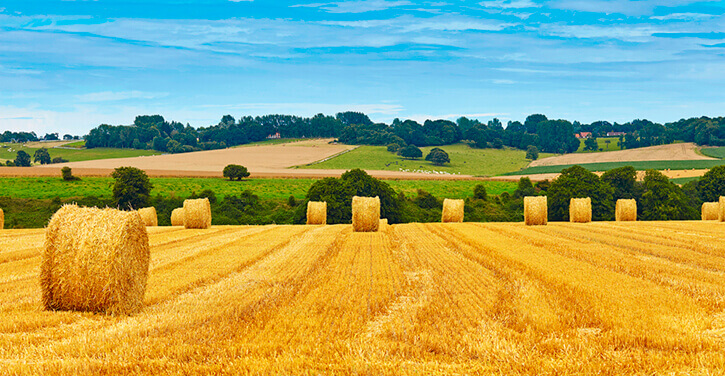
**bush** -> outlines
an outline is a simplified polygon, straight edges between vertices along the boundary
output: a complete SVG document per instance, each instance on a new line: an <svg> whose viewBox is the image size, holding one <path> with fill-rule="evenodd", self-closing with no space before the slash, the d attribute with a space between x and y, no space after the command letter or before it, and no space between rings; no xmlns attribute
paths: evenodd
<svg viewBox="0 0 725 376"><path fill-rule="evenodd" d="M711 202L718 201L720 196L725 196L725 165L721 165L714 167L704 174L697 185L697 189L702 200L706 202Z"/></svg>
<svg viewBox="0 0 725 376"><path fill-rule="evenodd" d="M401 147L399 144L395 143L392 143L387 145L387 150L388 152L397 153Z"/></svg>
<svg viewBox="0 0 725 376"><path fill-rule="evenodd" d="M438 166L442 166L446 163L450 163L450 159L448 154L443 150L439 148L433 148L425 158L425 160L429 161Z"/></svg>
<svg viewBox="0 0 725 376"><path fill-rule="evenodd" d="M47 148L40 148L35 151L34 156L33 158L34 162L39 163L44 165L46 164L50 164L52 161L49 153Z"/></svg>
<svg viewBox="0 0 725 376"><path fill-rule="evenodd" d="M17 152L16 158L14 162L14 165L20 167L27 167L31 166L31 158L29 154L22 150L21 150Z"/></svg>
<svg viewBox="0 0 725 376"><path fill-rule="evenodd" d="M231 182L231 180L240 180L249 176L251 176L246 167L239 165L231 164L226 166L223 170L223 176L229 178Z"/></svg>
<svg viewBox="0 0 725 376"><path fill-rule="evenodd" d="M294 207L297 206L297 201L293 195L290 195L288 198L287 202L290 207Z"/></svg>
<svg viewBox="0 0 725 376"><path fill-rule="evenodd" d="M189 199L208 198L210 203L210 204L214 204L217 202L217 198L215 194L212 190L208 189L204 189L206 190L202 190L198 195L196 192L192 192L191 197L190 195Z"/></svg>
<svg viewBox="0 0 725 376"><path fill-rule="evenodd" d="M61 163L65 163L69 162L68 160L61 157L56 157L52 159L51 163L56 164Z"/></svg>
<svg viewBox="0 0 725 376"><path fill-rule="evenodd" d="M476 199L483 200L487 200L487 192L485 186L482 184L477 184L474 188L473 193L473 197Z"/></svg>
<svg viewBox="0 0 725 376"><path fill-rule="evenodd" d="M61 169L62 180L69 181L80 180L79 178L72 175L72 171L70 167L66 166Z"/></svg>
<svg viewBox="0 0 725 376"><path fill-rule="evenodd" d="M529 159L533 160L537 160L539 156L539 151L537 147L533 145L528 145L526 151L526 158Z"/></svg>

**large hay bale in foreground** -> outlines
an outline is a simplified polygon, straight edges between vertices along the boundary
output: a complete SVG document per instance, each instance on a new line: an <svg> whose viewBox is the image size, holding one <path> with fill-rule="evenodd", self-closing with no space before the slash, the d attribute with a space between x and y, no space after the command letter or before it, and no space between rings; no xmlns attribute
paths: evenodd
<svg viewBox="0 0 725 376"><path fill-rule="evenodd" d="M211 227L212 218L210 204L208 198L204 198L200 199L193 199L185 200L183 205L184 217L184 225L186 229L206 229Z"/></svg>
<svg viewBox="0 0 725 376"><path fill-rule="evenodd" d="M464 208L465 204L464 200L444 199L443 205L442 216L442 223L457 222L463 222L464 216Z"/></svg>
<svg viewBox="0 0 725 376"><path fill-rule="evenodd" d="M184 224L184 209L182 208L177 208L172 211L170 221L171 219L171 225L174 226L183 226Z"/></svg>
<svg viewBox="0 0 725 376"><path fill-rule="evenodd" d="M702 204L701 213L701 220L719 220L720 212L720 202L706 202Z"/></svg>
<svg viewBox="0 0 725 376"><path fill-rule="evenodd" d="M547 196L528 196L524 198L524 217L526 225L546 225L548 222L548 213Z"/></svg>
<svg viewBox="0 0 725 376"><path fill-rule="evenodd" d="M719 204L718 217L720 221L725 221L725 196L720 196L719 199Z"/></svg>
<svg viewBox="0 0 725 376"><path fill-rule="evenodd" d="M307 207L307 225L325 225L327 217L327 203L324 201L320 202L314 201L309 201Z"/></svg>
<svg viewBox="0 0 725 376"><path fill-rule="evenodd" d="M147 226L158 226L158 218L157 213L155 207L149 207L143 208L138 210L140 216L146 227Z"/></svg>
<svg viewBox="0 0 725 376"><path fill-rule="evenodd" d="M0 230L4 229L4 213L2 209L0 209Z"/></svg>
<svg viewBox="0 0 725 376"><path fill-rule="evenodd" d="M375 232L379 230L380 214L380 202L379 197L364 197L354 196L352 200L352 223L354 232Z"/></svg>
<svg viewBox="0 0 725 376"><path fill-rule="evenodd" d="M637 204L635 199L620 199L616 201L615 214L615 221L637 221Z"/></svg>
<svg viewBox="0 0 725 376"><path fill-rule="evenodd" d="M65 205L53 215L46 230L45 241L40 270L40 281L43 305L49 310L70 310L100 312L111 314L132 314L142 308L149 267L149 241L145 225L137 211L126 212L114 209L82 208L75 205Z"/></svg>
<svg viewBox="0 0 725 376"><path fill-rule="evenodd" d="M592 215L591 200L592 199L588 198L574 198L570 199L569 214L570 222L582 223L586 223L591 222Z"/></svg>

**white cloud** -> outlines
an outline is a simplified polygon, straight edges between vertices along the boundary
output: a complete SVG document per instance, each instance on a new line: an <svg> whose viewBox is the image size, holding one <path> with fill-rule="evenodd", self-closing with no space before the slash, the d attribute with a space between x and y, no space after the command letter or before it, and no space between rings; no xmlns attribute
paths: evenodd
<svg viewBox="0 0 725 376"><path fill-rule="evenodd" d="M387 0L354 0L352 1L321 3L301 4L290 6L293 7L308 7L319 8L331 13L361 13L384 10L400 6L413 5L410 1L404 0L397 0L393 1Z"/></svg>
<svg viewBox="0 0 725 376"><path fill-rule="evenodd" d="M133 99L154 99L166 97L170 93L158 93L135 91L114 92L110 91L100 92L77 95L76 99L82 102L100 102L119 101Z"/></svg>
<svg viewBox="0 0 725 376"><path fill-rule="evenodd" d="M710 14L694 13L675 13L662 16L654 16L650 17L651 19L664 20L662 21L673 20L700 20L714 18L715 16Z"/></svg>
<svg viewBox="0 0 725 376"><path fill-rule="evenodd" d="M515 9L528 8L535 8L543 6L534 2L530 0L489 0L485 1L479 2L479 6L480 5L487 8L496 8L507 9L511 8Z"/></svg>

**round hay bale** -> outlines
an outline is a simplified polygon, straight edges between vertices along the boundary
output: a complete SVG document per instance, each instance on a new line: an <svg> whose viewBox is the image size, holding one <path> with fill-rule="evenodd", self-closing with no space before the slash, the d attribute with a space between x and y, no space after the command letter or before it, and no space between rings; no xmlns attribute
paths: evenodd
<svg viewBox="0 0 725 376"><path fill-rule="evenodd" d="M65 205L53 215L46 230L45 241L40 270L40 281L43 305L49 310L69 310L99 312L110 314L133 314L142 308L149 267L149 241L145 225L137 211L126 212L114 209L82 208L75 205Z"/></svg>
<svg viewBox="0 0 725 376"><path fill-rule="evenodd" d="M463 222L464 216L464 208L465 204L464 200L444 199L443 205L442 216L442 223L457 222Z"/></svg>
<svg viewBox="0 0 725 376"><path fill-rule="evenodd" d="M720 196L719 198L719 202L718 219L721 221L725 221L725 196Z"/></svg>
<svg viewBox="0 0 725 376"><path fill-rule="evenodd" d="M354 232L375 232L379 230L380 214L380 202L379 197L364 197L354 196L352 200L352 223Z"/></svg>
<svg viewBox="0 0 725 376"><path fill-rule="evenodd" d="M309 201L307 207L307 225L325 225L327 217L327 203L324 201L321 202Z"/></svg>
<svg viewBox="0 0 725 376"><path fill-rule="evenodd" d="M184 209L182 208L177 208L172 211L171 216L171 225L174 226L184 226Z"/></svg>
<svg viewBox="0 0 725 376"><path fill-rule="evenodd" d="M184 225L186 229L206 229L211 227L212 218L210 204L208 198L204 198L200 199L195 199L185 200L183 205L184 217Z"/></svg>
<svg viewBox="0 0 725 376"><path fill-rule="evenodd" d="M635 199L620 199L616 201L615 214L615 221L637 221L637 203Z"/></svg>
<svg viewBox="0 0 725 376"><path fill-rule="evenodd" d="M701 220L719 220L720 208L720 202L706 202L702 204L701 213Z"/></svg>
<svg viewBox="0 0 725 376"><path fill-rule="evenodd" d="M526 225L546 225L548 222L548 213L547 196L528 196L524 198L524 217Z"/></svg>
<svg viewBox="0 0 725 376"><path fill-rule="evenodd" d="M4 229L4 213L2 209L0 209L0 230Z"/></svg>
<svg viewBox="0 0 725 376"><path fill-rule="evenodd" d="M572 198L570 201L569 214L570 218L570 222L582 223L586 223L591 222L592 214L591 199L587 197L588 198Z"/></svg>
<svg viewBox="0 0 725 376"><path fill-rule="evenodd" d="M143 208L138 210L140 216L142 220L146 226L158 226L158 218L157 213L155 207L149 207Z"/></svg>

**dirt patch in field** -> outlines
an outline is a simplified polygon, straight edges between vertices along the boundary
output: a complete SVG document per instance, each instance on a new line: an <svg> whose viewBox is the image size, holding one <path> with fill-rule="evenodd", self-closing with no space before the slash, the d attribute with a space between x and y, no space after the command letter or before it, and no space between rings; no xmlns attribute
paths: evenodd
<svg viewBox="0 0 725 376"><path fill-rule="evenodd" d="M696 152L698 147L692 143L679 143L675 144L663 145L641 148L625 150L605 152L589 153L574 153L540 159L532 162L529 167L596 163L611 162L648 161L677 160L701 160L716 159L701 155Z"/></svg>

